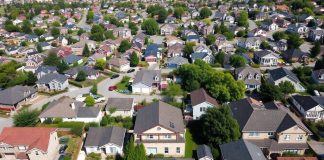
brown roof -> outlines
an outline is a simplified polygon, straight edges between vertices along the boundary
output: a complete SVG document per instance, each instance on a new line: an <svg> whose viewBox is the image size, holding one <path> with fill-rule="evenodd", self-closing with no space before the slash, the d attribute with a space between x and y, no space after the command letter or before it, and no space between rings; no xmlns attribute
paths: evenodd
<svg viewBox="0 0 324 160"><path fill-rule="evenodd" d="M48 147L49 143L50 134L55 131L56 131L56 128L46 128L26 127L7 127L5 128L4 128L0 136L0 142L14 146L23 145L28 145L28 150L30 150L36 148L41 150L45 152L47 152Z"/></svg>
<svg viewBox="0 0 324 160"><path fill-rule="evenodd" d="M111 58L108 62L109 65L117 66L121 66L129 63L130 62L126 59L122 58Z"/></svg>
<svg viewBox="0 0 324 160"><path fill-rule="evenodd" d="M191 92L190 94L191 98L191 102L192 106L194 106L204 102L207 102L215 106L218 106L218 102L216 101L217 100L208 95L206 91L202 88L196 90Z"/></svg>

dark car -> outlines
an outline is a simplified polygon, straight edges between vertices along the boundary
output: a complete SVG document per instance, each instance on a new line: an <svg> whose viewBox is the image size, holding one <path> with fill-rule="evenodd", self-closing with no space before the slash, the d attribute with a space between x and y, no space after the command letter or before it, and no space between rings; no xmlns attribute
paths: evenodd
<svg viewBox="0 0 324 160"><path fill-rule="evenodd" d="M135 71L135 69L129 69L127 72L127 73L131 73Z"/></svg>
<svg viewBox="0 0 324 160"><path fill-rule="evenodd" d="M118 89L117 88L117 86L109 86L108 90L111 91Z"/></svg>
<svg viewBox="0 0 324 160"><path fill-rule="evenodd" d="M62 145L59 150L59 153L62 154L64 153L67 148L67 145Z"/></svg>
<svg viewBox="0 0 324 160"><path fill-rule="evenodd" d="M111 79L114 79L119 77L119 74L115 74L111 76Z"/></svg>

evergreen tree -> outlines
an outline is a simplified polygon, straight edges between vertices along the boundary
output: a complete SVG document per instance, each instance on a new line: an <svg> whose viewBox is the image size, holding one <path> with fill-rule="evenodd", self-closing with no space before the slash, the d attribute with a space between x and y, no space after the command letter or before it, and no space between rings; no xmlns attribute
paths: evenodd
<svg viewBox="0 0 324 160"><path fill-rule="evenodd" d="M25 84L30 86L32 85L36 85L35 84L37 80L37 77L31 72L27 72L27 79L25 83L27 83Z"/></svg>
<svg viewBox="0 0 324 160"><path fill-rule="evenodd" d="M65 70L66 71L68 68L69 70L69 65L64 61L62 61L57 65L58 71L60 74L63 74Z"/></svg>
<svg viewBox="0 0 324 160"><path fill-rule="evenodd" d="M136 67L137 66L139 62L139 58L135 52L134 51L131 55L130 60L130 66L132 67Z"/></svg>
<svg viewBox="0 0 324 160"><path fill-rule="evenodd" d="M135 146L133 137L131 136L128 143L125 148L124 150L125 160L133 160L135 155Z"/></svg>
<svg viewBox="0 0 324 160"><path fill-rule="evenodd" d="M320 46L320 42L315 42L315 44L311 49L311 57L315 58L316 57L319 55L321 49Z"/></svg>
<svg viewBox="0 0 324 160"><path fill-rule="evenodd" d="M75 80L78 81L82 81L86 80L86 76L87 76L85 72L81 70L82 71L79 71Z"/></svg>
<svg viewBox="0 0 324 160"><path fill-rule="evenodd" d="M93 85L90 91L91 93L96 95L97 93L97 84L93 84Z"/></svg>
<svg viewBox="0 0 324 160"><path fill-rule="evenodd" d="M146 155L145 149L143 144L137 144L135 148L134 160L146 160L148 159Z"/></svg>
<svg viewBox="0 0 324 160"><path fill-rule="evenodd" d="M84 54L82 55L87 57L90 56L90 52L89 48L87 44L85 44L82 54Z"/></svg>

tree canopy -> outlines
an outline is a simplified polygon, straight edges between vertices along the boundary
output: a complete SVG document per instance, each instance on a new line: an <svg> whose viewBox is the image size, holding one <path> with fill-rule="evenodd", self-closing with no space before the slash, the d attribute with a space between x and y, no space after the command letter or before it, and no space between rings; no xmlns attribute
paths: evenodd
<svg viewBox="0 0 324 160"><path fill-rule="evenodd" d="M249 27L248 18L248 13L245 11L241 11L239 16L238 19L238 25L244 27Z"/></svg>
<svg viewBox="0 0 324 160"><path fill-rule="evenodd" d="M201 9L200 12L200 18L203 19L207 18L212 15L212 11L207 7L205 7Z"/></svg>
<svg viewBox="0 0 324 160"><path fill-rule="evenodd" d="M320 46L320 42L315 42L314 46L312 47L310 53L311 51L311 57L315 58L316 57L318 56L321 50Z"/></svg>
<svg viewBox="0 0 324 160"><path fill-rule="evenodd" d="M38 121L38 119L39 111L35 110L26 110L28 109L24 110L14 115L13 120L14 125L17 127L32 127L36 125Z"/></svg>
<svg viewBox="0 0 324 160"><path fill-rule="evenodd" d="M139 62L139 58L137 54L134 52L133 52L130 57L130 66L132 67L136 67L137 66Z"/></svg>
<svg viewBox="0 0 324 160"><path fill-rule="evenodd" d="M103 59L98 59L97 61L96 59L95 68L97 69L104 70L106 66L106 61Z"/></svg>
<svg viewBox="0 0 324 160"><path fill-rule="evenodd" d="M243 57L239 55L235 55L237 54L233 55L230 57L230 63L233 67L237 68L242 67L246 65L246 59Z"/></svg>
<svg viewBox="0 0 324 160"><path fill-rule="evenodd" d="M211 45L216 41L216 37L212 34L210 34L206 36L206 45Z"/></svg>
<svg viewBox="0 0 324 160"><path fill-rule="evenodd" d="M123 53L132 47L131 46L131 45L128 40L122 40L119 47L118 46L118 51L122 53Z"/></svg>
<svg viewBox="0 0 324 160"><path fill-rule="evenodd" d="M282 93L286 94L290 94L295 92L295 90L294 86L291 82L287 81L284 81L279 83L279 87Z"/></svg>
<svg viewBox="0 0 324 160"><path fill-rule="evenodd" d="M91 107L89 106L94 106L95 102L95 99L91 96L87 96L84 101L86 105L86 106Z"/></svg>
<svg viewBox="0 0 324 160"><path fill-rule="evenodd" d="M148 18L150 19L146 19L143 23L142 26L141 26L143 30L145 30L148 35L154 35L158 33L159 33L159 26L157 22L155 22L157 21L151 18Z"/></svg>
<svg viewBox="0 0 324 160"><path fill-rule="evenodd" d="M75 80L78 81L85 81L87 76L85 72L81 70L82 71L79 71Z"/></svg>
<svg viewBox="0 0 324 160"><path fill-rule="evenodd" d="M288 43L288 48L294 49L298 49L300 45L304 43L304 40L299 37L301 36L297 33L290 33L288 36L287 45Z"/></svg>

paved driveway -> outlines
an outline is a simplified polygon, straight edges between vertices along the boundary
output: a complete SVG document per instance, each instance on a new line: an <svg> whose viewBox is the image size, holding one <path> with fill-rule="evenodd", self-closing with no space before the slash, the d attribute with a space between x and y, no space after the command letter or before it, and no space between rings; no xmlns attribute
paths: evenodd
<svg viewBox="0 0 324 160"><path fill-rule="evenodd" d="M11 127L13 125L13 121L12 118L1 118L0 116L0 132L2 132L2 129L5 127Z"/></svg>

